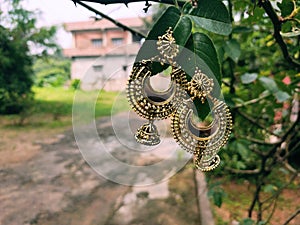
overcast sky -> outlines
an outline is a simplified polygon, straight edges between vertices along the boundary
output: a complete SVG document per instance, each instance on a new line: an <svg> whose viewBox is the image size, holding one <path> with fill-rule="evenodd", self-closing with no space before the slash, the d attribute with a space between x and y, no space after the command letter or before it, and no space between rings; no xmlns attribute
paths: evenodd
<svg viewBox="0 0 300 225"><path fill-rule="evenodd" d="M92 17L96 15L92 12L77 4L77 8L71 0L25 0L24 5L27 9L34 10L38 9L42 13L38 18L38 26L60 25L66 22L81 21L89 20ZM117 4L115 5L107 5L107 6L94 3L90 3L84 2L98 10L109 15L114 18L128 17L145 16L143 9L145 3L131 3L128 8L124 5ZM66 33L63 29L59 29L57 37L58 42L64 48L71 47L71 35Z"/></svg>

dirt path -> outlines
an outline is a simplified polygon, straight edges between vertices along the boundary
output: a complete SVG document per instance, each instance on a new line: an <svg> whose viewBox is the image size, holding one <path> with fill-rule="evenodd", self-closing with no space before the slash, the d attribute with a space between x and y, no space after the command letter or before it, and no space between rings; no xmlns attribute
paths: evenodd
<svg viewBox="0 0 300 225"><path fill-rule="evenodd" d="M94 224L101 225L132 225L136 224L151 225L168 224L172 225L199 224L199 220L195 187L193 181L193 172L191 168L186 168L167 181L145 187L133 187L120 185L109 181L100 176L86 163L77 147L72 129L59 135L51 142L47 140L30 145L27 139L22 153L21 159L15 160L6 151L5 155L10 158L8 162L2 159L0 166L0 225L20 225L24 224L57 225L90 225ZM109 132L107 125L110 118L103 118L97 125L100 134L107 135L105 131ZM16 145L22 145L22 140L18 140ZM140 165L149 162L139 160ZM28 151L30 157L26 157Z"/></svg>

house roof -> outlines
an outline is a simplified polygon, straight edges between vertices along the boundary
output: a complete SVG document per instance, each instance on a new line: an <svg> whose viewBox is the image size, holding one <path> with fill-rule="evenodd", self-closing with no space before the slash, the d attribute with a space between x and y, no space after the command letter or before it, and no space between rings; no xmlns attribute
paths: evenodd
<svg viewBox="0 0 300 225"><path fill-rule="evenodd" d="M117 26L111 22L105 19L100 19L102 20L91 20L87 21L73 22L65 23L64 25L66 30L69 31L77 31L88 30L103 29L116 28ZM121 18L117 20L119 22L129 27L141 27L145 24L144 23L142 18L134 17L136 18Z"/></svg>

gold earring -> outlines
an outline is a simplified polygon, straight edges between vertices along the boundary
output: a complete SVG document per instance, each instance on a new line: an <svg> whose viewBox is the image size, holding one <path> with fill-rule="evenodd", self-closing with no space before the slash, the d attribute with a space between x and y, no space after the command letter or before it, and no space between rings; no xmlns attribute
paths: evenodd
<svg viewBox="0 0 300 225"><path fill-rule="evenodd" d="M157 49L163 58L161 58L161 60L163 63L167 62L171 64L173 63L173 60L177 55L179 51L179 47L176 43L176 41L174 37L173 36L173 32L171 27L170 26L164 35L158 37L157 45Z"/></svg>
<svg viewBox="0 0 300 225"><path fill-rule="evenodd" d="M178 106L182 101L185 90L176 82L186 83L186 76L184 71L174 66L172 67L171 80L171 84L166 91L157 91L153 89L150 83L150 78L153 74L151 68L153 61L149 60L135 63L129 78L127 86L127 98L133 110L139 115L149 120L149 122L141 126L138 130L135 136L137 142L147 145L155 145L159 143L159 135L153 121L159 119L164 119L174 112Z"/></svg>
<svg viewBox="0 0 300 225"><path fill-rule="evenodd" d="M203 104L206 98L211 92L212 91L214 86L213 79L209 78L208 76L201 72L201 70L196 67L195 73L191 80L188 84L187 90L193 97L194 98L198 98L200 99Z"/></svg>
<svg viewBox="0 0 300 225"><path fill-rule="evenodd" d="M224 102L210 96L210 92L212 91L213 83L207 76L196 69L195 78L194 76L188 84L187 90L192 94L192 98L184 101L177 109L175 114L173 114L171 126L174 138L179 145L185 150L193 154L196 157L195 164L197 168L203 171L208 171L217 167L221 161L217 154L221 148L225 145L229 138L232 127L232 119L231 114L227 106ZM206 98L213 104L212 111L213 120L209 125L203 124L198 125L193 119L194 115L193 104L193 99L199 97L203 103Z"/></svg>
<svg viewBox="0 0 300 225"><path fill-rule="evenodd" d="M160 140L157 128L153 123L153 121L148 121L150 122L146 123L139 128L136 133L135 136L136 141L139 143L150 146L156 145L160 143Z"/></svg>
<svg viewBox="0 0 300 225"><path fill-rule="evenodd" d="M186 82L186 76L184 71L176 67L172 67L171 80L171 84L166 91L157 91L153 89L150 83L150 78L153 74L152 75L151 66L152 62L151 60L139 62L134 64L131 74L128 81L127 88L127 97L130 104L134 111L141 116L149 120L164 119L174 112L177 107L181 102L185 92L177 82L181 82L182 83Z"/></svg>

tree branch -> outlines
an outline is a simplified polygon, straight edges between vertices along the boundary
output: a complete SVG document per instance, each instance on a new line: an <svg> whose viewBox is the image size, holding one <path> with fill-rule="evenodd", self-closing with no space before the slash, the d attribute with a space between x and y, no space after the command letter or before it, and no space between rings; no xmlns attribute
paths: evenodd
<svg viewBox="0 0 300 225"><path fill-rule="evenodd" d="M273 34L276 41L280 47L283 55L285 59L290 65L299 70L300 70L300 63L294 60L289 54L287 46L282 37L280 33L281 32L281 28L282 22L277 15L274 9L269 0L259 0L259 4L258 5L262 7L265 11L271 20L273 25L274 30L274 34Z"/></svg>
<svg viewBox="0 0 300 225"><path fill-rule="evenodd" d="M259 173L259 169L249 170L244 170L236 169L228 167L225 167L224 169L232 173L237 174L253 175L255 175Z"/></svg>
<svg viewBox="0 0 300 225"><path fill-rule="evenodd" d="M257 98L253 99L250 100L236 105L232 108L239 108L253 104L254 104L264 99L269 97L270 95L271 97L271 93L267 93L269 94L263 94Z"/></svg>
<svg viewBox="0 0 300 225"><path fill-rule="evenodd" d="M241 115L244 118L249 121L253 124L269 133L270 134L271 134L279 138L281 138L281 136L280 136L277 134L276 134L265 127L259 123L253 118L251 117L239 110L237 110L237 113Z"/></svg>
<svg viewBox="0 0 300 225"><path fill-rule="evenodd" d="M106 5L111 4L118 4L122 3L126 5L130 4L128 3L141 2L146 2L146 0L82 0L82 1L98 3ZM174 5L174 1L172 0L150 0L153 2L169 4ZM186 2L187 1L179 0L178 0L178 4L179 6L183 6ZM78 2L78 0L71 0L75 2L74 3Z"/></svg>
<svg viewBox="0 0 300 225"><path fill-rule="evenodd" d="M298 208L286 221L283 225L285 225L289 224L289 222L293 220L299 213L300 215L300 208Z"/></svg>
<svg viewBox="0 0 300 225"><path fill-rule="evenodd" d="M105 14L84 3L78 0L71 0L78 4L95 13L103 18L108 20L115 24L117 26L121 28L126 31L128 31L134 35L139 36L143 38L147 37L146 36L140 32L129 27L117 21Z"/></svg>

